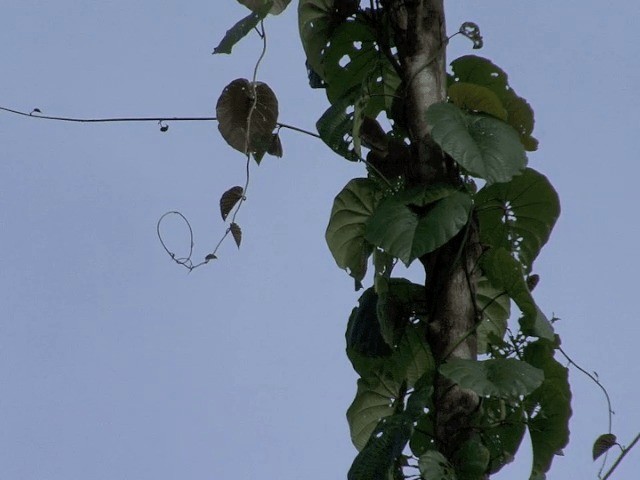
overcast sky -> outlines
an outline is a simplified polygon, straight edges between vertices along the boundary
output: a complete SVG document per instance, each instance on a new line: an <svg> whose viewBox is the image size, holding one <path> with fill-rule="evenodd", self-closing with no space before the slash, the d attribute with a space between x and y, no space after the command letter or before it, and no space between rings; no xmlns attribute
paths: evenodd
<svg viewBox="0 0 640 480"><path fill-rule="evenodd" d="M171 123L164 134L155 123L77 124L32 119L0 113L0 480L190 480L244 478L325 480L344 478L355 455L344 413L355 395L355 376L344 353L344 329L358 297L350 278L336 267L323 238L333 198L350 177L365 175L363 166L344 162L316 139L283 130L284 159L266 158L259 168L252 167L248 200L237 219L245 234L240 252L230 240L220 249L219 260L189 274L166 255L156 237L156 221L165 211L178 209L190 220L195 236L195 261L208 254L224 232L217 201L225 190L244 181L244 157L223 143L214 123ZM615 403L614 432L627 444L640 429L637 301L639 282L638 148L640 67L637 54L640 5L637 1L526 2L489 0L481 2L447 2L449 31L468 20L480 24L486 48L472 52L470 42L457 36L448 51L449 60L470 52L487 56L508 72L511 85L534 106L540 150L530 156L530 165L549 176L561 196L562 214L552 238L534 266L542 279L536 291L542 309L563 319L557 326L567 352L587 370L597 371ZM92 117L131 116L212 116L219 93L233 78L250 77L261 45L256 36L244 40L229 57L210 54L226 30L248 12L234 0L153 1L149 0L2 0L0 23L0 106L54 115ZM294 1L285 14L267 20L269 50L258 74L280 97L280 121L311 129L327 105L323 92L308 89ZM590 459L592 441L607 430L606 404L599 388L572 369L573 409L571 444L553 466L549 479L595 478L598 467ZM188 234L173 217L164 224L170 246L179 256L188 251ZM525 446L519 460L495 478L527 479L530 459ZM629 454L614 479L638 479L640 450ZM406 274L420 279L419 267Z"/></svg>

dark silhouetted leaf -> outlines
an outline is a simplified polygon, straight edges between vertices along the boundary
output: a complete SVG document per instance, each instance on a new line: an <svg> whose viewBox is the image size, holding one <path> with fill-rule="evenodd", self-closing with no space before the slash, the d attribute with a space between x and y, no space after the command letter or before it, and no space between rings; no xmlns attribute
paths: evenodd
<svg viewBox="0 0 640 480"><path fill-rule="evenodd" d="M284 11L289 4L290 4L291 0L236 0L240 3L255 12L259 11L269 4L270 8L267 12L273 15L277 15Z"/></svg>
<svg viewBox="0 0 640 480"><path fill-rule="evenodd" d="M254 10L254 12L248 15L235 24L232 28L228 30L223 38L218 45L214 49L213 54L230 54L234 45L250 32L258 25L260 21L264 19L271 9L273 4L272 0L265 3L262 1L259 7Z"/></svg>
<svg viewBox="0 0 640 480"><path fill-rule="evenodd" d="M211 253L211 254L206 255L205 260L207 262L211 260L217 259L218 258L215 254Z"/></svg>
<svg viewBox="0 0 640 480"><path fill-rule="evenodd" d="M253 84L248 79L237 79L226 86L217 102L216 111L219 130L226 142L235 149L243 153L264 154L267 150L271 141L272 134L277 125L278 111L278 102L276 96L267 84L260 82Z"/></svg>
<svg viewBox="0 0 640 480"><path fill-rule="evenodd" d="M168 125L161 125L160 127L160 131L163 132L164 132L168 131L169 127Z"/></svg>
<svg viewBox="0 0 640 480"><path fill-rule="evenodd" d="M230 224L229 228L233 237L234 240L238 248L240 248L240 246L242 238L242 232L240 226L236 223L235 222Z"/></svg>
<svg viewBox="0 0 640 480"><path fill-rule="evenodd" d="M222 194L220 201L220 208L222 219L225 220L230 212L241 199L242 199L244 191L242 187L238 186L234 186Z"/></svg>
<svg viewBox="0 0 640 480"><path fill-rule="evenodd" d="M594 461L607 451L612 447L617 444L617 439L616 435L610 433L599 435L593 445L592 453Z"/></svg>
<svg viewBox="0 0 640 480"><path fill-rule="evenodd" d="M273 133L271 141L269 147L267 151L268 154L274 156L281 158L283 155L283 151L282 144L278 133Z"/></svg>

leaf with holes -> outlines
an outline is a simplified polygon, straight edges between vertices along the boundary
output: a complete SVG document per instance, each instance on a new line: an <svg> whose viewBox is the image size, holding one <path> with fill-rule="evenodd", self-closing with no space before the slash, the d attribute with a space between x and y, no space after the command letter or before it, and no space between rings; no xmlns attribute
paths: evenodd
<svg viewBox="0 0 640 480"><path fill-rule="evenodd" d="M278 102L276 96L268 85L262 82L253 83L246 79L241 78L233 81L226 86L218 100L216 110L219 130L226 142L235 149L243 153L264 154L271 141L272 134L277 125L278 111Z"/></svg>
<svg viewBox="0 0 640 480"><path fill-rule="evenodd" d="M483 354L488 352L488 347L492 340L502 339L506 331L508 320L510 316L510 298L503 290L495 288L486 277L482 276L478 279L476 291L476 299L477 305L482 315L482 319L477 328L477 337L478 353Z"/></svg>
<svg viewBox="0 0 640 480"><path fill-rule="evenodd" d="M353 278L359 283L363 278L366 272L368 258L372 251L372 247L365 239L365 225L383 194L375 181L364 178L357 178L350 181L335 198L325 236L329 248L336 262L340 268L346 269Z"/></svg>
<svg viewBox="0 0 640 480"><path fill-rule="evenodd" d="M544 478L544 474L548 471L555 455L562 455L562 449L569 443L569 420L571 416L571 393L568 378L568 370L553 358L554 350L551 342L541 340L526 346L523 355L524 361L537 368L543 370L545 379L542 385L532 394L525 399L525 407L528 417L528 426L531 439L533 454L533 462L531 478Z"/></svg>
<svg viewBox="0 0 640 480"><path fill-rule="evenodd" d="M532 108L523 98L519 97L509 85L507 75L504 71L487 59L472 55L467 55L454 60L451 64L453 74L450 78L450 85L454 83L470 83L488 88L497 95L507 113L507 123L513 127L518 133L521 141L526 150L532 151L537 149L537 140L531 136L534 126L534 116Z"/></svg>
<svg viewBox="0 0 640 480"><path fill-rule="evenodd" d="M323 142L335 152L344 158L351 161L358 161L359 159L351 146L354 118L354 113L351 108L351 99L342 99L329 107L316 123L317 130Z"/></svg>
<svg viewBox="0 0 640 480"><path fill-rule="evenodd" d="M612 447L617 444L617 439L616 435L610 433L599 435L593 445L592 452L593 459L594 461L606 452Z"/></svg>
<svg viewBox="0 0 640 480"><path fill-rule="evenodd" d="M543 371L519 360L501 358L481 361L462 359L453 359L448 361L439 368L440 373L462 387L476 392L479 396L488 397L515 398L528 395L541 385L544 379Z"/></svg>
<svg viewBox="0 0 640 480"><path fill-rule="evenodd" d="M521 264L504 248L492 248L481 257L481 267L484 274L495 288L503 290L516 303L523 314L520 324L524 334L554 341L554 331L552 325L537 306L526 284Z"/></svg>
<svg viewBox="0 0 640 480"><path fill-rule="evenodd" d="M466 114L454 105L445 103L438 103L430 106L427 112L427 119L430 125L431 135L436 143L471 175L485 179L487 183L506 182L519 173L526 167L527 159L524 149L515 130L505 123L495 118L483 115L474 115Z"/></svg>
<svg viewBox="0 0 640 480"><path fill-rule="evenodd" d="M514 253L522 262L526 273L530 272L533 263L541 249L547 241L560 213L560 205L558 195L546 177L531 168L527 168L522 174L515 177L508 183L486 186L476 195L476 207L480 228L480 238L482 243L496 247L502 247Z"/></svg>
<svg viewBox="0 0 640 480"><path fill-rule="evenodd" d="M236 223L235 222L230 224L229 228L233 238L238 248L240 248L240 246L242 238L242 232L240 226Z"/></svg>
<svg viewBox="0 0 640 480"><path fill-rule="evenodd" d="M467 223L472 204L471 199L467 194L446 186L434 186L426 189L422 188L403 194L386 198L376 209L366 225L365 238L369 242L401 260L407 266L415 259L438 248L458 233Z"/></svg>
<svg viewBox="0 0 640 480"><path fill-rule="evenodd" d="M214 49L213 54L218 54L222 53L226 54L230 54L233 47L237 43L256 27L260 21L264 19L269 12L273 5L272 0L259 6L250 14L239 21L230 29L226 33L224 37Z"/></svg>
<svg viewBox="0 0 640 480"><path fill-rule="evenodd" d="M388 59L380 50L377 45L377 34L371 27L360 21L341 22L332 33L331 40L323 57L323 62L327 87L327 96L332 104L341 99L350 98L352 104L360 97L367 96L372 100L366 104L365 114L375 119L382 110L390 111L394 96L400 85L400 78Z"/></svg>
<svg viewBox="0 0 640 480"><path fill-rule="evenodd" d="M222 194L220 201L220 208L222 219L225 221L228 215L235 206L243 197L244 191L242 187L238 186L234 186Z"/></svg>
<svg viewBox="0 0 640 480"><path fill-rule="evenodd" d="M334 14L335 9L334 0L300 0L298 8L298 23L300 35L309 66L321 79L325 78L323 59L323 55L335 29Z"/></svg>
<svg viewBox="0 0 640 480"><path fill-rule="evenodd" d="M493 116L503 121L507 121L507 113L497 95L488 88L482 86L469 83L455 83L448 87L447 92L450 102L461 109L466 110L472 113L485 113Z"/></svg>
<svg viewBox="0 0 640 480"><path fill-rule="evenodd" d="M260 10L264 8L269 5L268 13L273 15L277 15L284 11L291 1L292 0L237 0L237 1L250 9L255 12Z"/></svg>

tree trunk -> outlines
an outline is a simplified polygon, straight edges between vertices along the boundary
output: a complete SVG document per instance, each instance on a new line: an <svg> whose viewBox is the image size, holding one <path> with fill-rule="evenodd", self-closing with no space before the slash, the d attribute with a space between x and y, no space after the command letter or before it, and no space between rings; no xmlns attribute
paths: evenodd
<svg viewBox="0 0 640 480"><path fill-rule="evenodd" d="M405 122L410 134L413 149L407 176L408 183L415 185L431 185L435 183L448 183L459 187L460 181L457 167L431 139L425 113L431 104L446 101L446 47L447 41L443 0L388 0L383 3L390 13L395 45L398 50L405 88ZM438 365L451 358L477 359L477 344L474 330L478 317L474 301L476 280L475 267L481 251L478 243L476 222L471 218L468 226L449 242L437 250L421 258L426 274L427 299L430 310L428 339ZM472 433L470 426L471 417L478 407L479 399L475 393L460 388L441 376L436 381L434 414L437 448L455 464L455 453Z"/></svg>

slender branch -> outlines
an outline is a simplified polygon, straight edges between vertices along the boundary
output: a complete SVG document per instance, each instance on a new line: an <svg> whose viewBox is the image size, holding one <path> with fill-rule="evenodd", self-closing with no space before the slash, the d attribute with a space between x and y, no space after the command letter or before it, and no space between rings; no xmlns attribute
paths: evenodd
<svg viewBox="0 0 640 480"><path fill-rule="evenodd" d="M607 480L611 475L626 455L635 445L640 439L640 433L638 433L632 442L628 447L624 448L622 452L608 471L602 479L603 480Z"/></svg>

